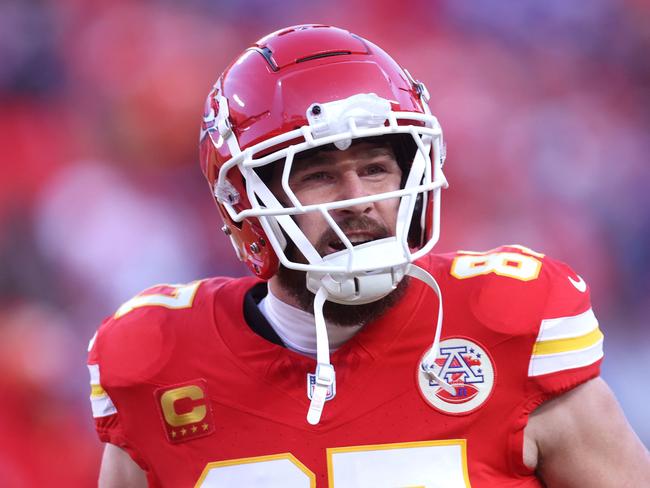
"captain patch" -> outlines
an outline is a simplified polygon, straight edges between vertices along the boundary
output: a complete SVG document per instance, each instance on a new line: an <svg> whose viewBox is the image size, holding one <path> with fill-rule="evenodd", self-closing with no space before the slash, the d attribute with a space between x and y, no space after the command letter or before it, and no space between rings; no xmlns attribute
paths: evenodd
<svg viewBox="0 0 650 488"><path fill-rule="evenodd" d="M190 382L159 388L154 393L158 405L167 439L172 443L184 442L212 434L215 428L210 400L207 391L207 382L203 379L197 379Z"/></svg>

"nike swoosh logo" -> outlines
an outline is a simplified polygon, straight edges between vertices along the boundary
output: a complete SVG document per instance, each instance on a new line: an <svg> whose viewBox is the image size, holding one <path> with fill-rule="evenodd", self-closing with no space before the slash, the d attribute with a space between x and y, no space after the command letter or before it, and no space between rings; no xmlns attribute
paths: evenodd
<svg viewBox="0 0 650 488"><path fill-rule="evenodd" d="M587 287L586 283L581 276L577 275L578 279L577 281L573 279L569 276L568 279L571 283L578 291L583 293L586 291Z"/></svg>

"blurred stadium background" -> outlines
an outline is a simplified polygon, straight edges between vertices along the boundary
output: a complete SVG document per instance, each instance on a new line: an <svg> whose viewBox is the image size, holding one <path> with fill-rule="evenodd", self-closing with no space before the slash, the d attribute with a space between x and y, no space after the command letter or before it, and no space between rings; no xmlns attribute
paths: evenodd
<svg viewBox="0 0 650 488"><path fill-rule="evenodd" d="M284 26L306 22L329 23L344 27L380 44L430 88L432 109L442 122L448 143L447 174L452 187L444 193L441 251L464 249L482 250L515 241L567 261L591 284L594 306L606 336L604 374L645 445L650 445L648 365L650 361L650 166L650 3L643 0L476 2L409 0L339 1L187 0L183 2L110 0L4 0L0 5L0 383L0 481L6 487L94 486L101 449L94 433L88 401L89 385L85 366L86 344L101 320L132 295L152 283L185 281L216 274L245 274L219 230L219 219L197 165L198 129L205 95L224 66L255 39Z"/></svg>

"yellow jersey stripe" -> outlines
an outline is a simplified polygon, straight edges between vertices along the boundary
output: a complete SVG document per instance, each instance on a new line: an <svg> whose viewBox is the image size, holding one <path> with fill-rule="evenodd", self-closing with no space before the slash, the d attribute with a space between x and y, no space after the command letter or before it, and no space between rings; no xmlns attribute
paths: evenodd
<svg viewBox="0 0 650 488"><path fill-rule="evenodd" d="M106 392L101 385L97 384L91 384L91 397L98 397L106 395Z"/></svg>
<svg viewBox="0 0 650 488"><path fill-rule="evenodd" d="M599 328L596 328L588 333L580 336L562 339L558 339L536 342L533 349L533 356L537 356L562 353L577 351L591 347L603 339L603 335Z"/></svg>
<svg viewBox="0 0 650 488"><path fill-rule="evenodd" d="M529 365L529 376L533 377L591 365L599 360L603 357L603 341L598 341L593 345L584 349L570 351L562 353L544 355L532 356Z"/></svg>

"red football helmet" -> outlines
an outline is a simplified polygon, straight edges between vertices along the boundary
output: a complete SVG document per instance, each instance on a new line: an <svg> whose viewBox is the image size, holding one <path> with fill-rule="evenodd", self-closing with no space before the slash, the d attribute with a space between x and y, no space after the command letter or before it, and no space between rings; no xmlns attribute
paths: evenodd
<svg viewBox="0 0 650 488"><path fill-rule="evenodd" d="M257 276L267 279L276 273L280 259L289 268L308 270L315 267L288 261L283 252L287 237L292 239L313 265L322 264L301 237L290 215L316 209L306 209L297 202L290 209L274 202L255 168L283 159L290 161L297 152L332 143L343 149L354 138L400 133L413 135L420 156L416 174L409 175L401 197L406 199L419 192L418 216L404 209L399 212L402 219L417 219L421 229L419 242L407 241L409 224L401 239L400 261L412 261L414 256L408 248L429 251L438 238L439 189L447 185L441 170L443 159L442 134L436 118L431 115L427 106L428 94L423 84L416 81L379 47L345 30L323 25L301 25L280 30L261 39L241 54L223 73L215 84L206 101L200 141L200 155L202 169L212 189L225 225L223 229L230 237L239 257Z"/></svg>

